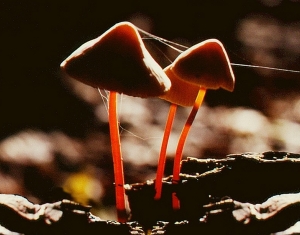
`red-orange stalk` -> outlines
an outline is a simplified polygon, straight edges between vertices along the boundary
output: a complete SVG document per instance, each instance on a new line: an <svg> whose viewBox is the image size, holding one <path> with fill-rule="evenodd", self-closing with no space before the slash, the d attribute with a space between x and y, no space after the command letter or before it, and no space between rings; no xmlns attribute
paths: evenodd
<svg viewBox="0 0 300 235"><path fill-rule="evenodd" d="M116 205L118 221L123 223L127 221L127 218L125 204L125 195L124 182L123 161L121 151L120 137L119 132L119 127L117 111L117 92L110 91L109 98L109 119L110 135L112 152L114 172L115 187Z"/></svg>
<svg viewBox="0 0 300 235"><path fill-rule="evenodd" d="M201 87L196 98L194 105L186 122L184 126L180 135L176 151L176 154L174 159L173 172L173 184L175 184L179 182L180 181L180 177L181 163L183 150L186 140L188 134L192 124L204 98L206 92L206 88L202 87ZM173 193L172 196L172 205L174 210L176 210L180 209L180 202L175 193Z"/></svg>
<svg viewBox="0 0 300 235"><path fill-rule="evenodd" d="M155 183L155 187L156 193L154 199L158 201L161 197L162 189L162 181L164 173L166 158L167 147L173 123L177 108L177 104L171 104L170 109L169 107L169 112L164 132L164 134L161 147L157 170Z"/></svg>

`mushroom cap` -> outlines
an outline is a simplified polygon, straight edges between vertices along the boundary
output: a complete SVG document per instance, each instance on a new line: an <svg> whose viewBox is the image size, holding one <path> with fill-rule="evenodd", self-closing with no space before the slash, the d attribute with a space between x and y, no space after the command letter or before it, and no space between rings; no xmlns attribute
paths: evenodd
<svg viewBox="0 0 300 235"><path fill-rule="evenodd" d="M61 64L61 68L67 75L88 85L132 96L145 97L160 96L170 89L171 83L169 79L162 69L149 53L144 44L135 26L129 22L120 22L112 27L97 38L85 43L76 50L67 58Z"/></svg>
<svg viewBox="0 0 300 235"><path fill-rule="evenodd" d="M208 39L189 48L178 56L171 65L170 69L181 79L199 86L203 86L209 89L217 89L222 88L229 91L233 91L235 82L235 78L230 63L228 56L224 47L220 41L216 39Z"/></svg>
<svg viewBox="0 0 300 235"><path fill-rule="evenodd" d="M181 106L193 106L194 104L199 91L199 85L197 85L187 82L182 79L181 79L175 74L171 68L171 64L164 69L164 70L166 74L170 79L172 83L172 85L169 91L164 94L160 96L160 98Z"/></svg>

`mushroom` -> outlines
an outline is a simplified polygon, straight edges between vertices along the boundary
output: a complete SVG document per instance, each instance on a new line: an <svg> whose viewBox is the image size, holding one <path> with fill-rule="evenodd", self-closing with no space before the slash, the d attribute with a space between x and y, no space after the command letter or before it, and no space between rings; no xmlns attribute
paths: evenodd
<svg viewBox="0 0 300 235"><path fill-rule="evenodd" d="M216 39L209 39L195 45L180 54L171 65L164 69L171 81L172 85L170 91L159 97L172 103L170 107L170 113L175 112L176 107L177 105L186 106L193 106L193 107L180 135L174 160L173 173L173 183L177 183L180 179L179 175L180 173L182 154L185 142L191 126L205 96L206 89L214 89L223 88L229 91L233 91L235 80L228 56L221 42ZM162 173L158 173L156 180L156 193L155 198L159 200L161 191ZM174 194L173 199L173 208L178 210L180 206L177 198ZM166 126L169 126L173 121L174 116L173 114L168 117ZM162 169L158 169L157 172L163 172L163 167L165 166L159 165ZM161 154L161 157L165 158L165 154ZM159 159L160 162L164 162L164 160Z"/></svg>
<svg viewBox="0 0 300 235"><path fill-rule="evenodd" d="M164 70L167 76L168 76L172 83L171 89L164 95L159 98L161 98L171 102L167 119L165 127L164 132L157 168L155 183L155 194L154 199L158 201L161 197L162 189L162 180L163 178L166 159L166 154L168 142L170 135L173 123L178 105L183 106L192 106L195 102L197 95L199 92L199 86L189 83L183 80L178 78L170 68L172 64L167 67Z"/></svg>
<svg viewBox="0 0 300 235"><path fill-rule="evenodd" d="M74 51L69 57L62 62L61 67L64 72L69 76L93 87L109 90L109 118L110 134L116 189L116 203L118 222L127 222L125 204L124 178L119 129L117 109L117 93L122 93L127 95L145 98L158 96L162 95L170 89L171 83L164 71L152 57L146 48L136 28L132 23L126 22L121 22L116 24L96 39L87 42Z"/></svg>

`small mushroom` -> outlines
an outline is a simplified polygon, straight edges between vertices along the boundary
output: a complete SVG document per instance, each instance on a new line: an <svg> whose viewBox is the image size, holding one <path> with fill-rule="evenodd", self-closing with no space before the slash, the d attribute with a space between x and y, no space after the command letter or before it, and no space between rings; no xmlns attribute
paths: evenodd
<svg viewBox="0 0 300 235"><path fill-rule="evenodd" d="M157 168L155 183L155 194L154 199L158 201L161 197L162 189L162 181L164 173L166 158L167 147L173 123L178 105L183 106L192 106L195 102L197 95L199 92L199 86L187 82L177 77L174 73L170 68L172 64L167 67L164 70L166 74L170 79L172 83L171 89L165 95L160 97L171 102L167 119L165 127L164 132Z"/></svg>
<svg viewBox="0 0 300 235"><path fill-rule="evenodd" d="M171 84L169 79L163 70L148 52L135 26L128 22L122 22L113 26L99 37L87 42L81 46L62 62L61 67L64 72L69 76L91 86L98 88L105 89L110 91L109 100L109 120L111 144L114 169L116 193L116 205L119 222L127 222L125 203L124 178L120 139L117 110L117 93L123 93L127 95L145 98L162 95L170 89Z"/></svg>
<svg viewBox="0 0 300 235"><path fill-rule="evenodd" d="M229 91L233 91L235 80L228 56L221 42L216 39L209 39L195 45L180 54L171 65L164 69L172 83L172 87L168 92L160 97L172 103L170 109L175 109L173 105L189 106L193 106L193 107L180 135L174 160L173 173L173 182L177 183L180 179L179 175L180 173L182 154L185 142L191 126L205 96L206 89L214 89L223 88ZM157 189L157 194L154 198L159 199L161 190L159 183L163 180L156 177ZM173 208L178 210L180 206L177 198L174 194L173 201ZM169 116L167 122L172 124L174 116ZM158 160L162 162L164 160Z"/></svg>

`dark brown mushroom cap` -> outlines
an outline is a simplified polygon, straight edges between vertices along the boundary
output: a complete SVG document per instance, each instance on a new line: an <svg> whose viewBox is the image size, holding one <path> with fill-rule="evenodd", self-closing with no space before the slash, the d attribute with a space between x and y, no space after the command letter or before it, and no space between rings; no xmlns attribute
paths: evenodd
<svg viewBox="0 0 300 235"><path fill-rule="evenodd" d="M145 46L135 26L128 22L122 22L115 25L97 38L87 42L80 47L69 56L61 65L62 70L69 76L82 82L88 85L133 96L144 97L158 96L163 94L170 88L171 84L169 79L163 70L151 56Z"/></svg>
<svg viewBox="0 0 300 235"><path fill-rule="evenodd" d="M176 74L179 78L197 85L206 87L208 89L217 89L221 88L225 89L229 91L233 91L235 82L235 78L232 70L228 56L224 47L220 41L216 39L209 39L195 45L191 47L179 55L172 64L170 69Z"/></svg>

